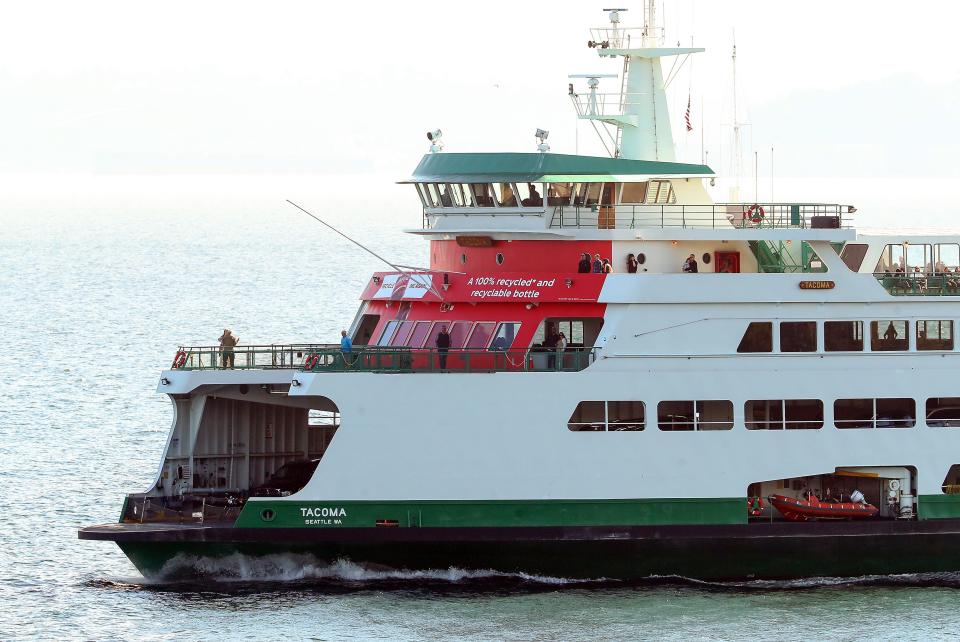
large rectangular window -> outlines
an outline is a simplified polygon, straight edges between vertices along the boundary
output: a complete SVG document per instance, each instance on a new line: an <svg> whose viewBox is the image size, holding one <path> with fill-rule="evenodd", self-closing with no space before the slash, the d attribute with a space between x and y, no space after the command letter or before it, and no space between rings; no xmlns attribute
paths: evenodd
<svg viewBox="0 0 960 642"><path fill-rule="evenodd" d="M504 351L509 350L513 343L521 324L518 322L501 322L498 326L492 342L489 349L492 351Z"/></svg>
<svg viewBox="0 0 960 642"><path fill-rule="evenodd" d="M807 322L782 322L780 325L780 352L816 352L817 348L817 331L816 322L811 321Z"/></svg>
<svg viewBox="0 0 960 642"><path fill-rule="evenodd" d="M954 346L953 331L953 322L949 320L928 320L916 322L917 344L917 350L953 350Z"/></svg>
<svg viewBox="0 0 960 642"><path fill-rule="evenodd" d="M909 350L908 321L902 320L880 320L871 322L871 350L876 351L904 351Z"/></svg>
<svg viewBox="0 0 960 642"><path fill-rule="evenodd" d="M568 183L552 183L547 185L547 204L550 206L565 206L570 205L572 196L572 184Z"/></svg>
<svg viewBox="0 0 960 642"><path fill-rule="evenodd" d="M933 427L960 427L960 398L929 398L926 402L926 425Z"/></svg>
<svg viewBox="0 0 960 642"><path fill-rule="evenodd" d="M823 427L823 402L819 400L752 400L745 403L745 421L747 429L752 430L811 429L818 429Z"/></svg>
<svg viewBox="0 0 960 642"><path fill-rule="evenodd" d="M639 183L624 183L622 187L621 203L628 204L641 204L645 202L647 187L647 182L641 182Z"/></svg>
<svg viewBox="0 0 960 642"><path fill-rule="evenodd" d="M642 401L581 401L568 421L568 429L577 432L594 432L607 431L611 432L634 431L643 431L645 423L645 409Z"/></svg>
<svg viewBox="0 0 960 642"><path fill-rule="evenodd" d="M826 351L863 351L863 321L825 321L824 326L824 342Z"/></svg>
<svg viewBox="0 0 960 642"><path fill-rule="evenodd" d="M412 332L416 323L413 321L404 321L399 324L390 341L390 346L406 346L411 332Z"/></svg>
<svg viewBox="0 0 960 642"><path fill-rule="evenodd" d="M834 402L834 415L836 427L841 429L852 428L903 428L915 426L915 400L908 398L882 398L880 399L839 399Z"/></svg>
<svg viewBox="0 0 960 642"><path fill-rule="evenodd" d="M723 400L700 400L696 401L663 401L658 404L658 426L661 431L723 430L730 430L733 426L733 407L732 402Z"/></svg>
<svg viewBox="0 0 960 642"><path fill-rule="evenodd" d="M465 346L468 349L478 349L483 350L488 346L491 340L496 324L495 322L478 322L475 326Z"/></svg>
<svg viewBox="0 0 960 642"><path fill-rule="evenodd" d="M737 353L755 353L772 352L773 346L772 333L772 322L751 322L745 332L737 349Z"/></svg>
<svg viewBox="0 0 960 642"><path fill-rule="evenodd" d="M433 321L418 321L407 342L408 347L419 348L423 347L424 342L430 331Z"/></svg>
<svg viewBox="0 0 960 642"><path fill-rule="evenodd" d="M386 325L377 343L378 346L388 346L399 323L398 321L389 321Z"/></svg>

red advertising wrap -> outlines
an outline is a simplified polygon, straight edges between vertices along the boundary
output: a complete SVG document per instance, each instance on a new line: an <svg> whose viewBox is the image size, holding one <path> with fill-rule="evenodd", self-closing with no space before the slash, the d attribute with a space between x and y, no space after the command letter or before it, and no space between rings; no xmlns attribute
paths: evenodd
<svg viewBox="0 0 960 642"><path fill-rule="evenodd" d="M458 302L493 302L498 303L521 302L597 302L604 281L604 274L577 274L558 276L539 274L502 272L461 274L453 273L412 273L378 272L371 279L361 296L362 300L427 301Z"/></svg>

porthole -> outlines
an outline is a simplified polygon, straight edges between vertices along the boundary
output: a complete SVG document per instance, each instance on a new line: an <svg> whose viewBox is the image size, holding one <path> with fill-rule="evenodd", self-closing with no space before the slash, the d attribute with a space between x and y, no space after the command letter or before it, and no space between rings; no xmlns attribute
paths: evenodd
<svg viewBox="0 0 960 642"><path fill-rule="evenodd" d="M467 255L464 253L462 253L460 259L460 263L462 264L466 264L467 262Z"/></svg>
<svg viewBox="0 0 960 642"><path fill-rule="evenodd" d="M502 265L504 261L504 257L502 253L497 253L496 256L496 262L498 265Z"/></svg>
<svg viewBox="0 0 960 642"><path fill-rule="evenodd" d="M269 522L274 520L276 516L274 509L266 508L261 511L260 515L262 520L266 522Z"/></svg>
<svg viewBox="0 0 960 642"><path fill-rule="evenodd" d="M644 253L639 253L636 255L637 263L641 265L645 263L646 259L646 257Z"/></svg>
<svg viewBox="0 0 960 642"><path fill-rule="evenodd" d="M709 253L704 253L702 256L702 260L704 264L709 264L711 261L711 254Z"/></svg>

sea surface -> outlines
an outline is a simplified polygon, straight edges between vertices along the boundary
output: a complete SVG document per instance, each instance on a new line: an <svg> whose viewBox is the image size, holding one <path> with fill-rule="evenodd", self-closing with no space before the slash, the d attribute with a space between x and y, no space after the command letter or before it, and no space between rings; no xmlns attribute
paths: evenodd
<svg viewBox="0 0 960 642"><path fill-rule="evenodd" d="M231 558L207 565L209 582L192 584L145 581L112 543L78 541L78 527L117 520L124 493L146 489L154 478L172 417L168 400L155 392L159 371L169 365L179 344L212 344L227 326L245 343L334 342L355 316L359 294L371 271L384 268L376 259L284 202L292 199L397 264L426 265L427 242L399 230L420 227L420 207L411 187L393 185L398 176L0 176L0 594L0 639L166 639L611 640L783 640L946 639L960 636L960 574L717 584L663 577L630 584L438 569L428 572L370 572L345 562L328 567L309 557ZM856 203L858 223L864 228L960 231L960 220L950 204L956 180L795 179L778 184L778 199Z"/></svg>

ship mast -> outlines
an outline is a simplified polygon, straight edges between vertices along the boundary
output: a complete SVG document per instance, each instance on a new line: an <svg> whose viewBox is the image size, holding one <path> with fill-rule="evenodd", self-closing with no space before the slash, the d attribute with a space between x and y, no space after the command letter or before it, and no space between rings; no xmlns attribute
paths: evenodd
<svg viewBox="0 0 960 642"><path fill-rule="evenodd" d="M740 184L742 176L742 133L741 129L743 124L739 120L737 98L737 84L736 65L737 51L734 37L732 56L732 76L733 86L732 95L733 117L732 123L731 170L734 180L729 189L729 201L733 203L740 203Z"/></svg>
<svg viewBox="0 0 960 642"><path fill-rule="evenodd" d="M620 26L620 14L627 9L604 9L609 13L610 27L592 29L588 47L596 49L601 58L623 58L620 93L601 93L597 91L600 78L611 77L607 74L578 74L569 77L588 79L588 94L582 97L570 85L570 95L580 119L591 121L611 156L640 160L675 161L676 157L665 90L692 53L704 52L703 48L663 46L663 27L656 25L656 0L646 0L643 28L625 28ZM664 77L661 58L683 57L674 60L668 74Z"/></svg>

